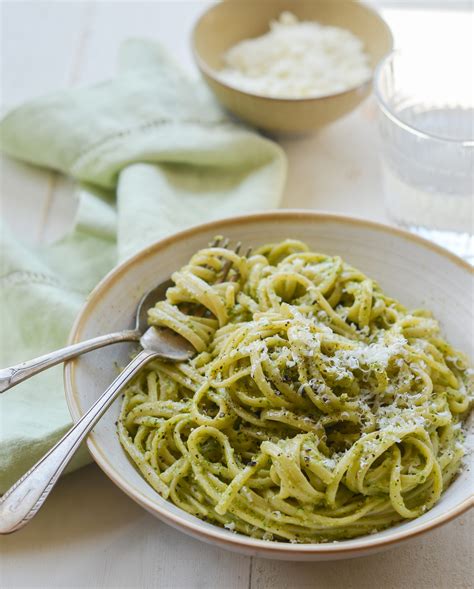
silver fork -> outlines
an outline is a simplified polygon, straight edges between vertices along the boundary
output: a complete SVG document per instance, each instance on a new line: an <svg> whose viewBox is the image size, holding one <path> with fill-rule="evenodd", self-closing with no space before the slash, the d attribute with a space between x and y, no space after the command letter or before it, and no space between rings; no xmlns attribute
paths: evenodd
<svg viewBox="0 0 474 589"><path fill-rule="evenodd" d="M22 528L33 518L45 501L57 481L79 446L120 393L123 387L135 376L137 372L151 360L158 357L179 361L188 359L196 352L189 343L177 334L166 336L174 356L163 354L163 340L156 328L149 328L140 339L140 344L143 348L112 383L95 403L56 445L11 487L0 499L0 534L7 534ZM233 264L224 262L217 282L224 282ZM186 345L181 357L178 352L184 341ZM206 313L203 307L195 315ZM239 242L234 251L239 252L241 246ZM227 247L228 239L220 246Z"/></svg>
<svg viewBox="0 0 474 589"><path fill-rule="evenodd" d="M138 305L135 315L135 325L133 329L98 336L94 338L70 345L8 368L0 369L0 393L4 392L20 383L49 368L88 352L116 343L131 341L139 341L143 348L152 348L164 359L175 361L184 361L194 354L195 350L185 339L169 330L148 327L147 318L147 312L157 302L165 298L167 289L173 284L170 279L161 283L143 296ZM222 241L222 238L215 238L209 247L227 247L229 239Z"/></svg>

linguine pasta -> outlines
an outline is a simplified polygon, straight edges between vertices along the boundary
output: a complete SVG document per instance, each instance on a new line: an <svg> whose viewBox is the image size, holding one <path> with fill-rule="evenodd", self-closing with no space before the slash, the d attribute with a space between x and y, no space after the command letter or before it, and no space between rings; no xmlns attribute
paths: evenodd
<svg viewBox="0 0 474 589"><path fill-rule="evenodd" d="M224 248L208 248L197 252L186 266L172 276L175 285L167 291L167 299L149 310L149 324L170 327L191 342L199 353L189 362L178 364L153 360L126 389L118 426L120 442L147 481L166 499L199 518L253 537L294 542L319 542L345 539L378 531L404 519L415 518L433 506L458 472L464 452L461 424L468 411L472 397L472 373L464 356L442 339L437 321L425 310L410 311L384 294L375 282L339 258L312 252L301 242L290 240L261 247L248 259ZM232 266L225 282L217 282L225 264Z"/></svg>

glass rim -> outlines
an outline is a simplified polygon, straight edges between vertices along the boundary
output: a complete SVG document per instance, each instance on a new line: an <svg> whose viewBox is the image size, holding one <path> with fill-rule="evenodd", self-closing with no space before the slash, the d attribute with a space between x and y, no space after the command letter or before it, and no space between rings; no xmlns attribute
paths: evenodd
<svg viewBox="0 0 474 589"><path fill-rule="evenodd" d="M460 140L447 137L433 133L426 132L411 124L402 121L383 97L381 92L380 85L382 74L386 67L390 63L398 56L403 55L403 51L399 50L394 50L384 57L375 68L373 82L374 94L377 100L380 109L390 120L400 127L421 138L434 140L440 142L451 143L465 147L474 147L474 138Z"/></svg>

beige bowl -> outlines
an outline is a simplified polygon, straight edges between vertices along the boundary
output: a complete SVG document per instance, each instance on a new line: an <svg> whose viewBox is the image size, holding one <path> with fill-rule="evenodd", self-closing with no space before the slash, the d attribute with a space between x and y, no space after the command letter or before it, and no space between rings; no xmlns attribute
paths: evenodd
<svg viewBox="0 0 474 589"><path fill-rule="evenodd" d="M298 0L243 0L232 2L223 2L209 9L198 21L193 31L192 42L195 60L204 78L220 102L230 111L245 121L261 129L273 132L294 133L308 132L336 120L356 108L371 91L371 80L353 89L340 93L318 98L290 99L263 97L231 87L219 79L219 71L223 66L222 56L232 46L244 39L260 36L267 31L271 20L276 19L284 10L290 10L301 20L314 20L326 25L338 26L351 31L362 40L369 55L373 71L382 58L392 50L393 40L388 26L374 10L358 2L341 0L302 1Z"/></svg>
<svg viewBox="0 0 474 589"><path fill-rule="evenodd" d="M424 306L431 309L440 320L445 334L454 345L473 354L474 309L471 303L473 290L473 271L468 264L429 242L405 232L375 223L342 216L301 211L281 211L228 219L199 226L165 239L144 250L112 271L93 291L73 327L71 341L77 341L132 326L135 308L143 293L167 278L216 235L220 234L252 246L289 237L305 240L315 250L342 257L378 281L387 292L411 307ZM120 403L118 399L96 426L88 439L88 447L96 462L122 490L156 517L190 535L215 545L247 554L286 560L324 560L362 556L387 548L432 529L460 514L472 504L473 474L467 470L461 473L433 509L418 518L369 536L328 544L291 544L253 539L202 521L163 499L140 475L128 459L118 440L115 423L119 413ZM87 410L116 376L116 366L128 363L132 346L128 344L118 344L83 356L65 367L66 397L74 422Z"/></svg>

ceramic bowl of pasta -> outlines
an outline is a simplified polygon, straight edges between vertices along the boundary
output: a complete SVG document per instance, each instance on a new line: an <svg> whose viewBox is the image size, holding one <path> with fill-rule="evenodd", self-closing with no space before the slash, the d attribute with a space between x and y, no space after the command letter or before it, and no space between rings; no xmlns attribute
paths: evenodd
<svg viewBox="0 0 474 589"><path fill-rule="evenodd" d="M170 276L175 284L167 290L167 298L149 310L149 324L178 332L196 348L195 356L183 364L153 359L126 388L89 437L88 446L96 462L121 489L152 514L196 538L244 553L283 559L331 559L365 555L416 536L456 517L472 504L472 475L469 470L468 416L472 400L473 272L467 263L427 241L392 227L348 217L304 211L279 211L223 220L199 226L158 242L113 270L93 291L73 328L71 342L130 327L141 295ZM67 399L74 421L98 398L135 351L132 345L119 344L83 356L65 367ZM226 248L208 245L218 234L231 240Z"/></svg>
<svg viewBox="0 0 474 589"><path fill-rule="evenodd" d="M358 2L342 0L320 0L313 2L294 0L270 0L263 2L220 2L210 8L197 22L192 35L192 46L196 63L206 83L225 108L252 125L270 132L285 133L305 133L321 127L349 113L370 94L373 73L380 60L392 50L393 40L389 27L373 9Z"/></svg>

